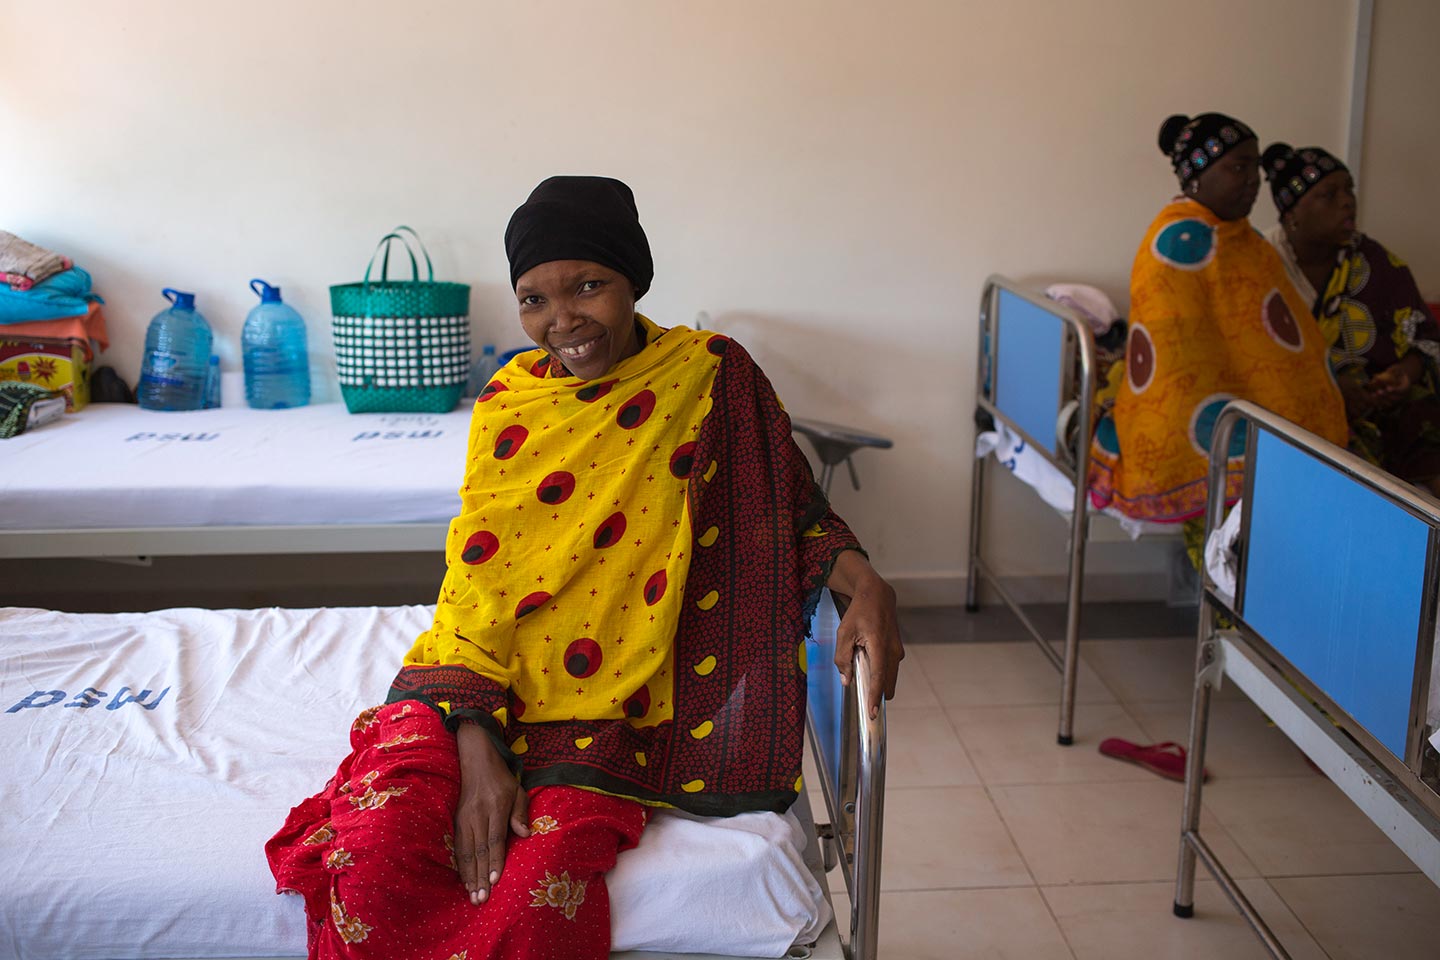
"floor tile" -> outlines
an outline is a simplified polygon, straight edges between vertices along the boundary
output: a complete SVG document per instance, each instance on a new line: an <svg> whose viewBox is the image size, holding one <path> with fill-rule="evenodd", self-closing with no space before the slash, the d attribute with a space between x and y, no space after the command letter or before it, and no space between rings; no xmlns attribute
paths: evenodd
<svg viewBox="0 0 1440 960"><path fill-rule="evenodd" d="M886 782L887 788L978 785L980 781L973 766L943 709L936 708L887 711L887 739Z"/></svg>
<svg viewBox="0 0 1440 960"><path fill-rule="evenodd" d="M914 646L907 646L906 657L901 663L897 679L896 697L887 702L887 710L938 707L939 702L926 677L926 673L914 651Z"/></svg>
<svg viewBox="0 0 1440 960"><path fill-rule="evenodd" d="M1201 880L1196 884L1195 915L1187 920L1173 916L1174 883L1101 884L1043 887L1043 893L1078 960L1253 960L1263 960L1270 955L1215 882ZM1295 960L1324 960L1325 956L1280 898L1261 878L1240 881L1243 890Z"/></svg>
<svg viewBox="0 0 1440 960"><path fill-rule="evenodd" d="M1217 779L1204 788L1203 803L1264 876L1309 876L1325 874L1403 873L1415 870L1414 864L1328 779L1318 776L1310 778Z"/></svg>
<svg viewBox="0 0 1440 960"><path fill-rule="evenodd" d="M881 882L883 891L900 891L1032 885L1034 882L985 790L977 786L886 790L884 820L884 856Z"/></svg>
<svg viewBox="0 0 1440 960"><path fill-rule="evenodd" d="M1225 700L1212 697L1206 751L1206 768L1213 778L1238 777L1316 777L1321 775L1307 763L1303 753L1248 700ZM1184 745L1188 743L1191 707L1190 700L1169 703L1131 703L1128 708L1152 742L1173 741Z"/></svg>
<svg viewBox="0 0 1440 960"><path fill-rule="evenodd" d="M1118 699L1125 703L1190 701L1193 693L1195 670L1195 640L1192 636L1155 640L1108 640L1082 643L1080 647L1082 660L1091 667ZM1231 685L1225 685L1214 699L1243 699L1244 695Z"/></svg>
<svg viewBox="0 0 1440 960"><path fill-rule="evenodd" d="M1174 879L1179 848L1182 784L1157 779L1146 782L1096 783L990 787L991 795L1032 873L1040 884L1165 881ZM1250 877L1257 873L1213 817L1202 813L1202 833L1233 875Z"/></svg>
<svg viewBox="0 0 1440 960"><path fill-rule="evenodd" d="M990 960L1072 960L1072 954L1037 888L1023 888L882 893L878 953L888 960L954 960L958 957L986 958Z"/></svg>
<svg viewBox="0 0 1440 960"><path fill-rule="evenodd" d="M947 706L1002 706L1055 704L1058 710L1061 676L1033 643L1013 644L957 644L915 647L911 652L941 704ZM1092 670L1081 660L1077 683L1077 703L1115 703L1114 698Z"/></svg>
<svg viewBox="0 0 1440 960"><path fill-rule="evenodd" d="M1076 710L1074 744L1065 748L1054 742L1058 708L1051 706L945 708L981 780L989 785L1124 780L1153 781L1155 773L1099 754L1098 743L1108 737L1119 737L1136 742L1149 742L1149 738L1121 706L1095 704Z"/></svg>
<svg viewBox="0 0 1440 960"><path fill-rule="evenodd" d="M1440 890L1421 873L1383 876L1342 876L1272 879L1272 886L1330 956L1331 960L1368 960L1373 957L1388 960L1434 960L1440 949Z"/></svg>

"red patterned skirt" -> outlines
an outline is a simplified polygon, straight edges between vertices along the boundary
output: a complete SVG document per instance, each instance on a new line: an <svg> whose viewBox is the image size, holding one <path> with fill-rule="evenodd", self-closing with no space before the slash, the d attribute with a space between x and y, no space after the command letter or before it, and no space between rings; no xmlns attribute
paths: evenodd
<svg viewBox="0 0 1440 960"><path fill-rule="evenodd" d="M646 822L646 810L640 803L565 786L538 787L530 793L531 837L510 839L503 871L485 904L472 906L453 859L453 820L459 792L459 767L456 740L433 711L415 702L401 702L364 712L351 730L352 751L323 791L294 807L281 830L265 846L279 891L303 895L309 922L309 958L456 960L539 958L606 958L610 947L610 912L604 874L614 866L618 853L636 845Z"/></svg>

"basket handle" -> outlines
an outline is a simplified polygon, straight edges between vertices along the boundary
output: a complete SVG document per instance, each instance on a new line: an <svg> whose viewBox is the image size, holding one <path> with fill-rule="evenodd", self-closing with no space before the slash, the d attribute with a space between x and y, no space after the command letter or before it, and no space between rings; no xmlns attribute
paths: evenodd
<svg viewBox="0 0 1440 960"><path fill-rule="evenodd" d="M385 235L378 244L368 263L363 279L364 286L368 287L376 256L378 256L383 248L385 253L382 263L382 275L378 282L385 283L388 279L388 264L391 240L400 240L403 244L406 240L401 236L393 232ZM418 266L414 254L406 243L406 249L412 264L412 282L419 280L418 273Z"/></svg>
<svg viewBox="0 0 1440 960"><path fill-rule="evenodd" d="M389 241L398 239L404 244L412 265L412 282L420 282L415 254L409 238L403 235L402 231L408 232L414 239L426 261L428 274L428 282L434 283L434 273L433 264L426 248L413 228L401 225L385 235L371 257L363 282L368 287L370 274L373 269L375 257L383 247L385 252L382 261L382 275L380 279L382 283L388 281L388 264L390 252Z"/></svg>
<svg viewBox="0 0 1440 960"><path fill-rule="evenodd" d="M400 225L392 230L393 235L401 236L403 232L407 232L413 237L415 242L424 258L427 265L428 282L434 283L434 273L433 264L426 248L417 231L408 226ZM402 236L407 248L410 249L409 239Z"/></svg>

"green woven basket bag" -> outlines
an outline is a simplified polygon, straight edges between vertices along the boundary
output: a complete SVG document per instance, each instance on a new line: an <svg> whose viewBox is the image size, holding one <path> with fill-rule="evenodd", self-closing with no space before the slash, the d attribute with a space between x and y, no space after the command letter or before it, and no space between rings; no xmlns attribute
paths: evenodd
<svg viewBox="0 0 1440 960"><path fill-rule="evenodd" d="M415 231L402 225L382 238L370 260L362 282L331 286L332 326L338 381L349 413L398 412L444 413L454 409L464 391L470 364L469 285L435 281L432 261ZM390 244L398 239L405 247L412 265L412 280L388 280ZM427 263L428 280L420 280L415 252L406 236L409 232ZM375 258L384 249L381 278L373 283L370 278Z"/></svg>

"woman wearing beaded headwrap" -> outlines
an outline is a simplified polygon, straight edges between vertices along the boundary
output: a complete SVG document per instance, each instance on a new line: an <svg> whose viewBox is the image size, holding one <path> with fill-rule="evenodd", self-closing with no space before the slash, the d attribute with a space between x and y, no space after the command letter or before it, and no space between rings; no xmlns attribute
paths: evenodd
<svg viewBox="0 0 1440 960"><path fill-rule="evenodd" d="M538 348L517 356L491 380L474 405L459 514L451 523L433 627L417 638L392 684L386 704L363 712L351 729L352 751L323 791L299 804L266 849L279 888L304 896L312 959L606 958L612 942L606 876L620 852L637 845L651 808L668 806L708 817L787 808L799 791L806 690L803 635L822 586L853 599L837 632L837 661L845 680L863 662L877 690L893 695L901 649L893 590L870 567L849 528L828 508L769 381L739 344L720 334L658 325L634 309L652 282L653 260L629 186L607 177L553 177L541 183L511 217L504 240L522 329Z"/></svg>
<svg viewBox="0 0 1440 960"><path fill-rule="evenodd" d="M1286 265L1294 283L1311 307L1329 348L1328 359L1344 394L1354 450L1402 479L1424 485L1440 494L1440 402L1435 395L1440 378L1440 330L1405 263L1356 227L1357 208L1353 180L1345 164L1324 149L1276 143L1267 148L1261 160L1281 221L1266 234Z"/></svg>
<svg viewBox="0 0 1440 960"><path fill-rule="evenodd" d="M1093 502L1102 507L1112 503L1126 516L1158 522L1180 522L1200 515L1206 502L1210 439L1218 412L1232 399L1248 399L1341 445L1347 439L1343 403L1324 361L1324 344L1304 302L1297 295L1278 256L1247 221L1260 185L1256 136L1246 124L1219 113L1205 113L1196 117L1172 116L1162 125L1158 144L1176 172L1182 195L1163 208L1145 235L1132 267L1130 324L1123 369L1113 370L1114 408L1096 424L1090 481ZM1226 499L1239 497L1244 431L1238 428L1232 439Z"/></svg>

